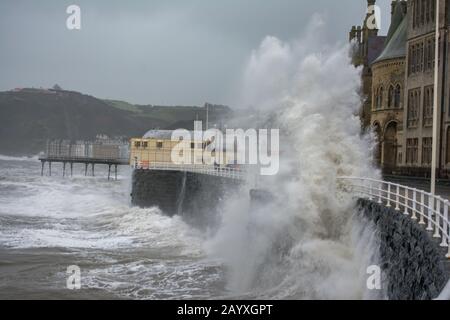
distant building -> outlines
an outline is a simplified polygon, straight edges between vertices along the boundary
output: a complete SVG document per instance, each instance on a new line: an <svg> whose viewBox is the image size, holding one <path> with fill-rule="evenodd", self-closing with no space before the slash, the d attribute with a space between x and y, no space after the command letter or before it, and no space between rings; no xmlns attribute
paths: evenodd
<svg viewBox="0 0 450 320"><path fill-rule="evenodd" d="M183 140L172 140L172 135L173 131L169 130L151 130L145 134L142 138L134 138L130 140L130 164L136 168L148 169L152 166L163 166L180 165L180 163L174 163L172 157L175 147L179 145ZM211 143L211 141L195 140L193 136L189 141L184 141L187 147L180 151L178 157L187 159L185 165L200 164L206 163L203 158L203 152ZM233 164L235 157L234 151L229 152L224 148L221 155L222 159L219 164ZM211 150L211 156L216 157L216 150ZM190 151L186 154L184 153L186 149Z"/></svg>

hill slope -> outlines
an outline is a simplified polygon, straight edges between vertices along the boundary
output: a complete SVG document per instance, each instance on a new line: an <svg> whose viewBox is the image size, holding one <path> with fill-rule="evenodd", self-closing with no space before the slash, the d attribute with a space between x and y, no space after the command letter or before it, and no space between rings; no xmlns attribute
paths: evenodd
<svg viewBox="0 0 450 320"><path fill-rule="evenodd" d="M44 150L47 139L68 139L73 140L84 139L88 140L94 139L97 134L105 134L112 137L117 136L130 137L143 135L147 130L160 128L165 129L173 129L179 121L193 121L199 113L204 114L204 108L185 107L158 107L136 106L122 102L103 101L94 97L75 92L58 90L24 89L19 91L0 92L0 153L14 155L33 155ZM228 108L220 109L216 112L212 110L212 119L230 112Z"/></svg>

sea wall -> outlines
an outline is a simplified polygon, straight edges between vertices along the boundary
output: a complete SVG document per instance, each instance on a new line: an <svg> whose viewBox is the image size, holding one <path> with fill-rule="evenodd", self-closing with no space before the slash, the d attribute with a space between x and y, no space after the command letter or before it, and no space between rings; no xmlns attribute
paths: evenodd
<svg viewBox="0 0 450 320"><path fill-rule="evenodd" d="M228 194L234 192L239 192L240 184L239 180L196 173L176 171L169 171L147 170L137 169L133 171L132 182L131 200L132 204L143 208L150 207L159 207L163 213L171 216L177 214L181 215L190 220L196 220L204 224L211 222L215 217L215 212L223 203Z"/></svg>
<svg viewBox="0 0 450 320"><path fill-rule="evenodd" d="M439 242L435 239L421 226L410 218L395 210L365 199L358 200L359 214L364 218L375 224L378 233L380 246L380 259L379 263L387 286L386 291L389 299L396 300L426 300L436 298L447 283L449 276L448 263L445 259L445 251L439 247Z"/></svg>

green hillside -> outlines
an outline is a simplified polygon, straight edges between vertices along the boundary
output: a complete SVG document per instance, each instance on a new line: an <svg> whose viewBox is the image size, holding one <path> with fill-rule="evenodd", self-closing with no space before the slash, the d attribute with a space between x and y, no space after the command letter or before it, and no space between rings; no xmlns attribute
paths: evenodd
<svg viewBox="0 0 450 320"><path fill-rule="evenodd" d="M48 139L90 140L95 138L97 134L105 134L111 137L120 136L126 138L141 136L147 131L153 129L177 129L179 124L191 125L185 129L192 129L194 119L206 120L205 107L190 107L140 106L121 101L103 100L76 92L59 90L23 89L18 91L0 92L0 154L19 155L34 155L43 150ZM210 111L210 122L216 122L231 115L230 109L222 106L211 106Z"/></svg>

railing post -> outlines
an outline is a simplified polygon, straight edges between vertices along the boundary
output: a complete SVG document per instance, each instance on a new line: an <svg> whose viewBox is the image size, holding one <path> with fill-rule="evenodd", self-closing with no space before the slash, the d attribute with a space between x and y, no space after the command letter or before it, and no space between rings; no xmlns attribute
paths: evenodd
<svg viewBox="0 0 450 320"><path fill-rule="evenodd" d="M382 182L378 183L378 203L381 204L382 204L382 183L380 183Z"/></svg>
<svg viewBox="0 0 450 320"><path fill-rule="evenodd" d="M435 215L435 220L436 224L435 225L435 232L433 236L435 238L440 238L440 213L441 201L438 197L436 200L436 205L435 207L436 209L434 213Z"/></svg>
<svg viewBox="0 0 450 320"><path fill-rule="evenodd" d="M396 190L396 201L395 210L398 211L400 210L399 204L400 198L400 187L397 183Z"/></svg>
<svg viewBox="0 0 450 320"><path fill-rule="evenodd" d="M404 214L408 216L411 211L411 220L418 220L420 215L419 225L427 225L425 230L434 232L432 237L441 238L440 247L448 247L448 252L445 256L450 259L450 228L449 213L450 201L415 188L411 188L397 184L369 179L359 178L344 177L345 180L349 180L349 187L352 187L346 191L365 194L366 199L369 194L369 199L376 199L378 196L378 202L386 207L394 207L392 203L395 200L395 210L402 210L401 205L404 205ZM230 174L234 176L240 176L237 171L230 170ZM403 187L404 193L404 197L401 193ZM394 191L392 186L397 187ZM378 194L375 192L378 188ZM400 198L405 199L402 202Z"/></svg>
<svg viewBox="0 0 450 320"><path fill-rule="evenodd" d="M391 207L391 183L388 183L387 194L387 202L386 207Z"/></svg>
<svg viewBox="0 0 450 320"><path fill-rule="evenodd" d="M406 187L404 187L404 215L409 215L408 208L410 198L409 197L409 189Z"/></svg>
<svg viewBox="0 0 450 320"><path fill-rule="evenodd" d="M417 206L416 207L417 197L417 189L413 189L413 204L412 206L413 210L412 208L413 213L412 214L412 218L413 220L417 220L417 216L416 212Z"/></svg>
<svg viewBox="0 0 450 320"><path fill-rule="evenodd" d="M450 235L448 227L449 227L448 220L448 211L449 201L445 199L443 204L444 206L444 210L443 229L444 231L442 237L442 241L440 245L441 247L445 247L449 245L448 240L449 239L447 239Z"/></svg>
<svg viewBox="0 0 450 320"><path fill-rule="evenodd" d="M428 205L427 226L426 230L428 231L432 231L433 230L432 225L432 219L434 207L434 199L431 194L428 194Z"/></svg>
<svg viewBox="0 0 450 320"><path fill-rule="evenodd" d="M419 223L420 225L424 225L425 223L424 219L425 211L425 196L424 191L421 191L421 195L420 210L420 219Z"/></svg>

